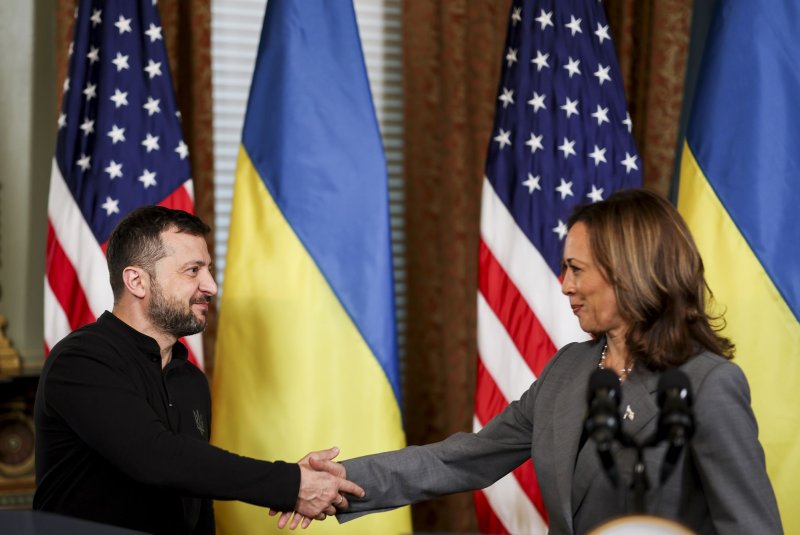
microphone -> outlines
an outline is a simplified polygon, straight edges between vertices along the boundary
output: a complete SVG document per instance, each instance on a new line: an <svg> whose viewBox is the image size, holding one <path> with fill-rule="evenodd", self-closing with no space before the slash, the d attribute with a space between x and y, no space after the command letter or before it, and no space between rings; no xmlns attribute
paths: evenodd
<svg viewBox="0 0 800 535"><path fill-rule="evenodd" d="M669 444L660 473L661 485L670 476L675 467L681 451L693 434L694 430L694 420L691 408L692 404L691 384L686 374L677 369L668 369L661 376L658 386L658 403L660 411L657 434L658 440L667 440Z"/></svg>
<svg viewBox="0 0 800 535"><path fill-rule="evenodd" d="M617 488L619 477L611 451L612 442L619 436L621 426L619 414L619 408L621 395L620 382L616 374L610 370L604 369L596 369L590 377L588 391L588 412L584 424L584 431L588 437L595 441L602 465L613 486Z"/></svg>

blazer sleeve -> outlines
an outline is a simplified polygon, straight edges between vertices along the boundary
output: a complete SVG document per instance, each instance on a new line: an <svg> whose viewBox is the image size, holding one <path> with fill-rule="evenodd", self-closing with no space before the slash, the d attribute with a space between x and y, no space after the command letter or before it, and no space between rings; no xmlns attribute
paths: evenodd
<svg viewBox="0 0 800 535"><path fill-rule="evenodd" d="M347 469L347 478L362 486L366 493L364 499L351 498L349 512L336 515L341 523L370 512L383 511L452 493L483 488L490 485L530 458L532 430L532 404L535 393L535 384L518 400L513 402L502 412L494 418L478 433L457 433L440 442L422 446L412 446L396 451L362 457L342 462Z"/></svg>
<svg viewBox="0 0 800 535"><path fill-rule="evenodd" d="M691 452L703 486L716 532L721 533L782 533L781 522L774 493L766 471L764 452L759 442L757 423L751 408L749 385L740 367L725 361L713 368L696 389L694 409L696 421L696 432L692 440Z"/></svg>

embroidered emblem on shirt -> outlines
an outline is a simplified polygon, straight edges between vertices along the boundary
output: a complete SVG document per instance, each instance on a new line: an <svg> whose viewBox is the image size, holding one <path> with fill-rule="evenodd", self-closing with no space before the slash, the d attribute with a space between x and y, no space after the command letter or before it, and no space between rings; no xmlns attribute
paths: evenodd
<svg viewBox="0 0 800 535"><path fill-rule="evenodd" d="M628 419L632 421L634 420L635 414L633 410L631 409L630 405L627 405L625 412L623 416L623 420Z"/></svg>
<svg viewBox="0 0 800 535"><path fill-rule="evenodd" d="M195 409L193 413L194 418L196 427L200 433L202 437L206 438L206 429L205 420L202 414L199 410Z"/></svg>

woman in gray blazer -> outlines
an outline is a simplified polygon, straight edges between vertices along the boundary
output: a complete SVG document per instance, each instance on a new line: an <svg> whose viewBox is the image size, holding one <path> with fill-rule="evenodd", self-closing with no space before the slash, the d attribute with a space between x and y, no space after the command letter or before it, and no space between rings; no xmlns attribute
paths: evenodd
<svg viewBox="0 0 800 535"><path fill-rule="evenodd" d="M662 371L676 367L688 376L694 396L694 435L675 463L674 470L663 484L654 484L644 497L648 513L677 521L699 533L782 533L776 501L766 470L747 382L740 368L731 362L734 346L717 332L706 310L706 286L702 261L686 225L672 205L658 195L642 190L629 190L615 194L607 200L578 208L571 218L564 249L562 289L582 327L595 338L590 342L569 344L557 352L528 391L477 433L458 433L438 443L353 459L340 464L319 458L311 461L315 467L332 471L361 485L367 493L363 499L349 497L349 510L338 515L340 521L452 493L486 487L532 457L552 533L583 533L633 509L627 490L633 477L635 450L615 444L612 454L621 481L616 490L603 470L594 443L582 433L586 410L586 395L590 374L599 367L614 371L621 382L621 405L629 416L622 419L622 432L640 442L655 433L658 417L656 387ZM667 444L645 450L644 462L649 481L657 483Z"/></svg>

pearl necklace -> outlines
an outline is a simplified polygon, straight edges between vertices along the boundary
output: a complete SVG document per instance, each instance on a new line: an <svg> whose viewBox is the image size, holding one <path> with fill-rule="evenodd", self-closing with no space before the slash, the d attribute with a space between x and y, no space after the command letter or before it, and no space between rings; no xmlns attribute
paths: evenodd
<svg viewBox="0 0 800 535"><path fill-rule="evenodd" d="M605 362L607 356L608 344L605 344L603 349L601 353L600 361L598 363L598 369L606 369ZM633 369L633 364L627 368L623 368L619 370L620 376L620 381L625 378L631 373Z"/></svg>

